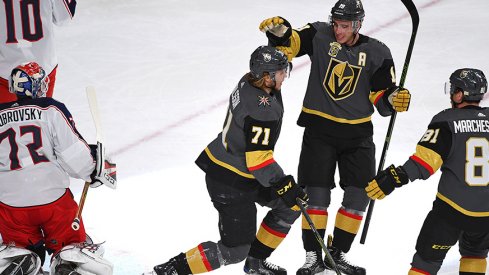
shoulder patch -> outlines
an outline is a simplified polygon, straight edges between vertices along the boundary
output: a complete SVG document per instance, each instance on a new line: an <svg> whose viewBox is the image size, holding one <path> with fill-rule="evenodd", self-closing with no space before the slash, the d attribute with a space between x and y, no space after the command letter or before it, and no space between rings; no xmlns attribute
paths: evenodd
<svg viewBox="0 0 489 275"><path fill-rule="evenodd" d="M258 106L269 107L271 106L271 100L269 96L258 96Z"/></svg>

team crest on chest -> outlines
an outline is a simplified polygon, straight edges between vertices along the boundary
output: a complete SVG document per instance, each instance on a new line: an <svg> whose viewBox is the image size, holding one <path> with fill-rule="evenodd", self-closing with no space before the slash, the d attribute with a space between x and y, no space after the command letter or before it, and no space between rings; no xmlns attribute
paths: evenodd
<svg viewBox="0 0 489 275"><path fill-rule="evenodd" d="M336 42L332 42L331 44L330 42L330 49L328 54L333 57L336 57L338 53L342 48L340 43Z"/></svg>
<svg viewBox="0 0 489 275"><path fill-rule="evenodd" d="M271 106L270 101L270 97L264 96L258 96L258 102L259 106L264 106L262 107Z"/></svg>
<svg viewBox="0 0 489 275"><path fill-rule="evenodd" d="M353 94L355 91L356 86L362 70L362 67L352 65L347 62L343 62L337 59L331 58L330 63L326 72L325 78L323 84L324 87L329 96L334 100L341 100L346 98Z"/></svg>

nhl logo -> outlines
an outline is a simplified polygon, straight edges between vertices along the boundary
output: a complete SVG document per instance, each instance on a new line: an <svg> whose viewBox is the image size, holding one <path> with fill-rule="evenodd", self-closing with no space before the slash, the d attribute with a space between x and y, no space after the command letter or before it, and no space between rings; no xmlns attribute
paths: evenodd
<svg viewBox="0 0 489 275"><path fill-rule="evenodd" d="M336 57L338 53L341 49L342 48L340 43L336 42L332 42L331 44L330 42L330 49L328 54L333 57Z"/></svg>
<svg viewBox="0 0 489 275"><path fill-rule="evenodd" d="M267 53L264 53L263 56L265 62L270 62L271 60L271 54Z"/></svg>

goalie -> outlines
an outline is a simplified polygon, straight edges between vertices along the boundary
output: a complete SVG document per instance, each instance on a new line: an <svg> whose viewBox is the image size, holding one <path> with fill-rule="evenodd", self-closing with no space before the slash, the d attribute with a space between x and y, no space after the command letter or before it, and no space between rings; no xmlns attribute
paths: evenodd
<svg viewBox="0 0 489 275"><path fill-rule="evenodd" d="M112 264L102 257L103 248L98 245L88 244L82 219L77 232L70 227L78 207L69 188L69 177L91 181L91 187L105 185L114 188L116 184L116 166L105 158L103 144L88 145L75 127L74 120L65 105L51 98L44 97L47 90L49 79L44 70L35 61L15 67L10 74L9 91L17 95L17 101L0 104L0 231L4 244L0 245L0 274L38 274L44 260L45 252L54 253L51 265L51 274L94 274L101 275L112 274Z"/></svg>

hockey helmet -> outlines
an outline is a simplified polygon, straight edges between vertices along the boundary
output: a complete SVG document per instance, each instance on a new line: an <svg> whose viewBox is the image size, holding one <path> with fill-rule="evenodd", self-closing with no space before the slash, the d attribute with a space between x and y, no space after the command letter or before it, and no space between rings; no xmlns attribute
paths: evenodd
<svg viewBox="0 0 489 275"><path fill-rule="evenodd" d="M484 74L481 70L470 68L457 69L457 70L450 75L450 81L446 83L445 87L445 91L450 93L451 95L458 91L462 91L464 96L464 100L471 101L480 101L483 97L486 92L488 87L487 80Z"/></svg>
<svg viewBox="0 0 489 275"><path fill-rule="evenodd" d="M331 18L334 19L349 21L363 21L365 14L361 0L338 0L334 6L331 11Z"/></svg>
<svg viewBox="0 0 489 275"><path fill-rule="evenodd" d="M273 81L275 78L275 72L281 70L289 68L289 63L286 55L282 52L278 50L274 47L268 46L260 46L251 54L250 63L250 73L254 78L259 79L263 77L264 73L269 73Z"/></svg>
<svg viewBox="0 0 489 275"><path fill-rule="evenodd" d="M49 82L49 78L44 70L41 66L35 62L30 62L18 66L11 71L9 82L9 91L19 96L25 96L35 98L43 97L46 93L48 89Z"/></svg>

